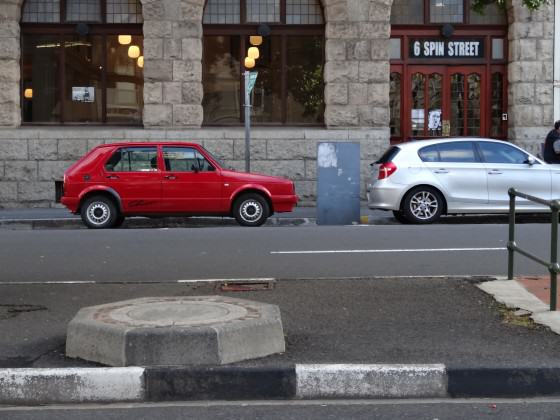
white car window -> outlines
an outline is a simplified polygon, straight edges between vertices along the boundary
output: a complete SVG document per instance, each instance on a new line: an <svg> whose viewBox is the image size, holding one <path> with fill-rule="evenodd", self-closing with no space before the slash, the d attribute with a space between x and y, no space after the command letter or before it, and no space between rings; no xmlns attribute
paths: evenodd
<svg viewBox="0 0 560 420"><path fill-rule="evenodd" d="M484 161L488 163L522 164L527 163L528 155L520 150L510 145L491 142L478 142Z"/></svg>
<svg viewBox="0 0 560 420"><path fill-rule="evenodd" d="M437 144L420 149L418 153L420 158L425 162L476 163L477 160L473 146L473 142L465 141L463 142L453 142Z"/></svg>

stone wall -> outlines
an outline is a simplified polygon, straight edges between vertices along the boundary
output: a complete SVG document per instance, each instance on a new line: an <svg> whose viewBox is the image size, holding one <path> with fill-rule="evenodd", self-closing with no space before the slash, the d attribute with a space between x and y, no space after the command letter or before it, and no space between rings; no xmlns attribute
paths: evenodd
<svg viewBox="0 0 560 420"><path fill-rule="evenodd" d="M543 5L538 11L530 12L522 5L521 0L512 0L508 8L509 31L508 96L508 136L517 144L531 152L536 153L540 151L540 143L544 141L546 134L553 126L553 62L554 8L553 3Z"/></svg>
<svg viewBox="0 0 560 420"><path fill-rule="evenodd" d="M14 127L19 126L21 120L20 103L20 33L19 22L20 18L21 0L0 0L0 127L5 126Z"/></svg>
<svg viewBox="0 0 560 420"><path fill-rule="evenodd" d="M389 127L389 72L390 0L348 0L344 1L328 0L325 3L326 27L325 99L326 105L325 120L327 127Z"/></svg>
<svg viewBox="0 0 560 420"><path fill-rule="evenodd" d="M34 129L0 129L0 208L25 207L46 207L57 206L54 202L54 180L61 180L65 170L89 150L99 144L120 141L193 141L201 144L218 157L224 160L226 165L239 170L245 170L245 142L243 129L168 129L154 130L132 129L112 129L38 128ZM388 129L341 129L337 130L319 129L264 129L254 128L251 134L251 171L286 177L294 180L301 205L311 204L315 201L316 185L316 157L317 143L324 141L351 141L360 143L361 155L362 198L365 196L365 183L369 174L369 164L385 151Z"/></svg>
<svg viewBox="0 0 560 420"><path fill-rule="evenodd" d="M202 17L204 0L142 0L144 21L144 75L145 79L144 90L144 104L143 121L145 127L200 127L203 119L202 102Z"/></svg>

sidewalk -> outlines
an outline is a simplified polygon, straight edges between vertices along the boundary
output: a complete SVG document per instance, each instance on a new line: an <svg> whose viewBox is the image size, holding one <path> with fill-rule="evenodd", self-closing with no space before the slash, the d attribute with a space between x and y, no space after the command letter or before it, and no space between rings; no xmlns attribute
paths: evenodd
<svg viewBox="0 0 560 420"><path fill-rule="evenodd" d="M505 282L497 279L439 277L419 278L368 278L352 280L273 280L271 289L232 288L213 282L190 284L0 285L0 368L0 404L34 404L95 401L143 401L231 399L486 397L560 395L560 336L497 303L478 287ZM94 363L64 357L66 326L81 307L139 297L157 296L222 295L220 294L279 305L286 342L286 353L220 366L177 366L109 368ZM517 282L504 283L509 287Z"/></svg>

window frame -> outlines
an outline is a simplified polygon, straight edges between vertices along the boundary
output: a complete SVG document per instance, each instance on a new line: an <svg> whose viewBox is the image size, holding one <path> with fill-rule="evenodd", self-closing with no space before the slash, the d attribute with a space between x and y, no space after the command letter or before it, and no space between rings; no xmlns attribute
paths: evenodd
<svg viewBox="0 0 560 420"><path fill-rule="evenodd" d="M450 142L441 142L429 145L424 146L417 151L417 155L422 162L429 163L439 163L450 164L448 163L464 164L483 163L483 160L481 156L480 151L478 148L477 142L465 138L465 140L456 141ZM474 161L463 161L441 160L441 148L448 145L456 145L462 143L469 143L472 149L473 153ZM422 152L428 149L434 149L437 153L437 160L425 160L422 156Z"/></svg>
<svg viewBox="0 0 560 420"><path fill-rule="evenodd" d="M323 73L326 60L326 54L325 47L326 43L325 30L326 29L324 8L321 1L319 1L323 18L323 24L286 24L286 0L280 0L280 23L265 23L270 29L270 34L262 39L264 43L270 36L279 36L281 40L280 58L282 67L281 74L282 78L280 95L282 99L281 117L280 122L261 122L252 124L260 126L316 126L320 127L324 126L324 117L322 123L309 123L287 122L287 98L288 88L287 69L288 65L287 42L287 36L320 36L322 40ZM239 63L239 74L242 81L244 69L244 54L250 46L248 40L249 36L257 34L259 23L246 22L245 0L240 0L240 24L217 24L203 23L203 47L202 60L203 66L202 83L204 87L204 65L206 58L206 52L204 48L204 39L208 36L240 36ZM203 126L213 127L228 126L239 126L244 124L244 83L240 83L239 102L240 113L238 122L230 123L203 123ZM204 4L203 15L206 8L208 0ZM324 88L323 90L323 104L324 102Z"/></svg>
<svg viewBox="0 0 560 420"><path fill-rule="evenodd" d="M477 141L476 144L482 162L487 164L494 165L526 165L528 161L530 154L508 143L491 142L483 141ZM489 145L492 147L502 147L506 149L510 149L520 154L525 159L521 162L492 162L487 160L483 149L484 145ZM540 164L537 160L534 164Z"/></svg>
<svg viewBox="0 0 560 420"><path fill-rule="evenodd" d="M64 104L63 98L66 86L65 52L57 54L57 61L59 68L56 83L57 99L60 104L60 121L52 122L34 122L24 121L24 109L21 105L21 126L126 126L143 127L143 120L137 123L131 122L107 122L107 37L125 33L134 36L141 36L143 42L143 23L106 23L107 17L106 8L107 0L100 0L101 8L102 22L65 21L66 9L66 0L60 0L60 13L61 21L56 23L38 22L23 22L23 10L26 2L22 2L21 9L22 13L20 21L20 51L23 51L23 42L24 36L29 35L58 36L62 42L67 38L79 36L77 29L78 24L87 24L88 32L87 36L101 36L103 40L103 58L102 65L104 70L101 75L102 105L102 118L100 122L85 123L81 122L65 121ZM20 58L20 104L24 104L24 78L23 53ZM142 88L144 85L144 80L142 80Z"/></svg>
<svg viewBox="0 0 560 420"><path fill-rule="evenodd" d="M145 146L121 146L116 148L108 157L103 164L103 171L110 174L115 173L123 174L132 173L150 173L159 172L158 157L158 148L156 145L152 146L149 145ZM122 161L123 152L130 152L136 150L145 150L151 152L153 148L155 152L156 162L156 167L149 170L137 170L121 171L113 169L119 164L114 165L112 169L106 168L109 162L117 153L120 154Z"/></svg>
<svg viewBox="0 0 560 420"><path fill-rule="evenodd" d="M464 26L466 25L480 27L491 27L508 25L507 20L507 14L504 10L504 15L506 19L506 23L494 23L490 24L486 23L480 24L474 23L470 23L470 15L471 7L472 0L463 0L463 18L462 22L432 22L430 14L430 0L423 0L423 23L394 23L396 24L391 23L392 27L399 26L436 26L440 29L443 24L450 24L455 27L456 26Z"/></svg>

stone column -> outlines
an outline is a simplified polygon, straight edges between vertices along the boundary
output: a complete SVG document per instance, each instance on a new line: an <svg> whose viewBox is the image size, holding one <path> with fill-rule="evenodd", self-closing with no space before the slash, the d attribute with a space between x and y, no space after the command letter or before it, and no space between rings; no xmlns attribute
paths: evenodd
<svg viewBox="0 0 560 420"><path fill-rule="evenodd" d="M203 117L202 104L202 24L203 0L143 0L145 65L144 70L144 113L143 118L144 126L148 128L159 127L200 127Z"/></svg>
<svg viewBox="0 0 560 420"><path fill-rule="evenodd" d="M326 30L325 97L326 106L325 122L328 128L349 127L389 127L389 49L391 0L325 0Z"/></svg>
<svg viewBox="0 0 560 420"><path fill-rule="evenodd" d="M0 127L16 127L20 125L21 121L19 88L20 82L20 44L19 40L20 36L20 29L19 27L21 0L1 0L0 3Z"/></svg>
<svg viewBox="0 0 560 420"><path fill-rule="evenodd" d="M509 33L508 95L509 115L508 119L509 125L508 132L511 140L534 152L539 151L540 144L553 124L553 42L554 20L553 4L543 4L539 10L532 12L522 5L521 0L513 0L508 10Z"/></svg>

